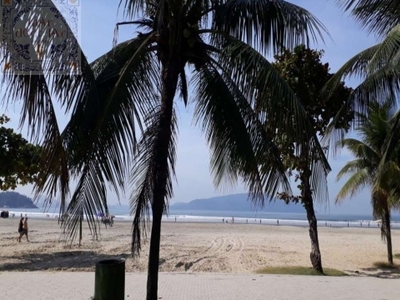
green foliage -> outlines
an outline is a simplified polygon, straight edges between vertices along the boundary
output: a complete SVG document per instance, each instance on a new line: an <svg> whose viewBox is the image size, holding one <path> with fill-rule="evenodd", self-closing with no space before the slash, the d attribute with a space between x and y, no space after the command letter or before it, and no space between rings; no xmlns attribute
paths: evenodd
<svg viewBox="0 0 400 300"><path fill-rule="evenodd" d="M320 137L323 137L329 123L337 114L346 102L352 90L341 83L334 89L328 98L322 94L323 88L333 75L329 71L329 64L320 62L324 52L306 48L303 44L297 47L292 51L286 50L280 55L276 55L273 65L295 93L306 112L313 127L314 133ZM304 151L300 154L295 151L295 145L285 132L280 132L278 128L275 140L279 147L284 161L290 173L296 172L295 181L299 180L304 171L310 168L312 163L322 158L315 155L316 151L312 148L311 155L308 151ZM354 113L350 110L337 121L336 126L348 130ZM278 195L286 201L292 201L296 202L302 199L300 196L290 196L284 193ZM302 182L297 188L302 189ZM269 130L276 131L273 128ZM314 185L314 190L317 190Z"/></svg>
<svg viewBox="0 0 400 300"><path fill-rule="evenodd" d="M396 254L393 256L397 259L400 259L400 253Z"/></svg>
<svg viewBox="0 0 400 300"><path fill-rule="evenodd" d="M323 136L328 125L331 120L338 112L346 102L352 89L347 87L343 83L339 84L332 93L330 97L327 97L321 93L326 83L332 78L333 74L329 72L330 68L328 63L322 63L321 59L325 51L319 51L306 48L303 44L297 47L292 51L286 50L280 55L276 55L273 65L282 77L289 85L295 93L311 120L316 134L320 136ZM352 118L352 111L348 111L337 123L337 127L348 129Z"/></svg>
<svg viewBox="0 0 400 300"><path fill-rule="evenodd" d="M0 127L0 190L4 190L15 189L19 185L25 185L25 184L37 182L39 173L39 169L40 147L31 144L19 134L15 133L12 129L1 126ZM4 115L0 115L0 126L8 122L10 120Z"/></svg>
<svg viewBox="0 0 400 300"><path fill-rule="evenodd" d="M337 176L337 181L344 176L350 176L337 195L336 201L341 201L348 196L352 196L365 187L371 187L371 198L373 209L373 213L375 218L381 217L387 205L397 207L398 198L395 192L399 184L398 179L400 175L399 162L400 145L398 142L400 138L399 134L393 134L392 127L396 120L398 113L395 112L395 101L389 98L383 103L374 102L369 105L369 108L365 115L357 114L359 125L356 130L361 140L350 138L342 140L339 145L348 149L355 156L354 160L347 162L345 166L340 170ZM386 153L385 146L388 140L397 136L397 147L393 148L390 153Z"/></svg>
<svg viewBox="0 0 400 300"><path fill-rule="evenodd" d="M321 273L312 268L307 267L295 266L291 266L287 267L267 267L256 271L256 273L261 274L274 274L295 275L310 275L325 276L323 275L330 276L346 276L348 275L344 272L334 269L328 268L324 268L324 273Z"/></svg>

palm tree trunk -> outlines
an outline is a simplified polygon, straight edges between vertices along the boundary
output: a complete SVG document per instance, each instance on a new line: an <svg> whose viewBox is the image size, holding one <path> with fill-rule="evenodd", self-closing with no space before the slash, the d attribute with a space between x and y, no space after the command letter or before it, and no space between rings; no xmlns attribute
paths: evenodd
<svg viewBox="0 0 400 300"><path fill-rule="evenodd" d="M309 234L311 242L311 245L310 260L314 269L321 273L323 273L321 253L320 251L318 235L317 222L313 205L313 201L312 200L307 204L306 209L307 213L307 217L309 224Z"/></svg>
<svg viewBox="0 0 400 300"><path fill-rule="evenodd" d="M82 225L83 217L83 213L81 213L79 219L79 247L81 246L82 236L82 229L83 231Z"/></svg>
<svg viewBox="0 0 400 300"><path fill-rule="evenodd" d="M154 204L153 207L153 217L151 235L150 244L148 265L147 288L147 300L158 300L158 279L160 248L161 227L162 211L161 212L161 217L159 216L160 212L160 208L154 211Z"/></svg>
<svg viewBox="0 0 400 300"><path fill-rule="evenodd" d="M319 244L317 224L317 220L315 214L313 203L312 193L311 188L309 183L311 172L307 166L303 171L301 176L302 186L301 192L302 196L302 203L306 210L309 227L309 234L311 242L311 246L310 259L313 269L321 273L323 273L321 254Z"/></svg>
<svg viewBox="0 0 400 300"><path fill-rule="evenodd" d="M148 265L147 290L147 300L158 300L158 281L160 241L161 229L161 221L164 210L167 192L166 188L168 175L168 159L169 149L171 145L172 131L171 131L173 111L173 105L178 79L178 71L179 61L171 61L163 63L162 76L161 105L159 124L156 145L157 156L154 165L153 174L155 174L153 192L152 215L153 216Z"/></svg>
<svg viewBox="0 0 400 300"><path fill-rule="evenodd" d="M392 265L393 265L393 257L392 248L391 229L390 210L387 204L386 202L386 204L384 216L384 223L385 233L387 248L388 263Z"/></svg>

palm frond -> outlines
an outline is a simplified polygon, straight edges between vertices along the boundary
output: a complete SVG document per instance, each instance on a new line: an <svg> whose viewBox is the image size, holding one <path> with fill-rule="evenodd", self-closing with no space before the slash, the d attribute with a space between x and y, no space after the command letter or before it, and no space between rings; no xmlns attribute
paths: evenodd
<svg viewBox="0 0 400 300"><path fill-rule="evenodd" d="M77 99L71 118L62 134L63 142L69 154L68 159L68 165L70 172L74 178L78 178L82 185L78 185L73 197L80 199L73 202L74 207L84 207L87 212L103 212L107 210L107 204L102 202L105 198L102 190L95 191L96 188L103 189L106 182L110 183L112 188L118 197L120 189L125 187L125 181L132 157L136 150L137 125L141 129L142 116L152 110L155 104L156 94L158 64L149 47L149 35L125 42L95 61L87 73L93 77L94 81L89 84L90 91L79 96L84 98ZM69 237L74 238L76 230L73 226L78 226L79 222L75 218L65 227ZM92 185L90 189L86 188L83 184L88 176L98 176L97 183ZM95 233L97 228L92 218L88 218ZM93 172L99 172L99 174L90 174ZM91 201L85 204L81 201ZM96 168L92 167L96 163Z"/></svg>
<svg viewBox="0 0 400 300"><path fill-rule="evenodd" d="M400 153L399 149L400 133L400 110L392 115L392 117L390 121L387 139L384 144L384 150L382 160L382 164L392 159L396 161L400 162Z"/></svg>
<svg viewBox="0 0 400 300"><path fill-rule="evenodd" d="M346 147L355 157L368 160L370 162L375 164L379 163L380 158L379 153L378 153L369 145L359 140L351 138L348 138L343 140L339 143L342 147Z"/></svg>
<svg viewBox="0 0 400 300"><path fill-rule="evenodd" d="M217 187L225 180L230 183L234 183L240 176L249 188L251 198L263 206L264 200L263 193L273 198L280 186L285 190L290 190L283 165L280 159L279 152L270 138L266 136L261 123L244 95L228 74L218 72L217 67L211 66L200 69L193 79L197 90L195 113L196 123L200 123L211 148L211 170L215 177L214 181Z"/></svg>
<svg viewBox="0 0 400 300"><path fill-rule="evenodd" d="M396 99L397 95L400 91L400 65L393 66L389 65L382 68L374 73L369 75L361 84L354 89L347 103L335 117L329 125L326 131L326 135L323 139L323 144L328 145L334 156L336 155L337 151L338 142L344 138L344 131L336 128L336 123L348 109L353 109L355 116L352 122L353 129L364 122L363 116L367 117L370 105L375 102L384 103L389 99Z"/></svg>
<svg viewBox="0 0 400 300"><path fill-rule="evenodd" d="M311 124L303 107L290 87L282 78L274 67L263 56L248 45L235 38L230 37L225 40L224 47L219 57L219 63L224 71L229 74L234 82L246 96L251 106L259 112L264 112L264 114L260 114L264 122L268 122L272 126L289 135L290 133L297 137L299 141L309 143L318 142ZM321 156L323 156L323 151L321 150Z"/></svg>
<svg viewBox="0 0 400 300"><path fill-rule="evenodd" d="M397 178L400 178L400 169L399 164L392 160L389 161L383 162L380 163L376 178L375 177L374 184L374 189L382 189L382 193L384 193L385 192L387 196L389 196L393 187L399 184Z"/></svg>
<svg viewBox="0 0 400 300"><path fill-rule="evenodd" d="M6 103L22 99L23 103L22 107L21 125L28 123L28 133L34 138L38 138L44 131L43 153L46 157L42 159L44 172L40 182L35 188L35 194L47 193L50 199L60 191L61 197L60 209L63 212L68 191L69 173L67 168L68 162L68 156L66 152L63 137L60 133L52 101L59 101L67 113L77 99L93 92L94 78L89 65L68 25L64 23L65 27L69 34L64 42L67 48L56 56L48 49L53 43L54 35L44 42L40 44L42 36L38 36L36 41L32 37L29 41L32 46L39 43L42 47L43 62L37 74L20 74L13 68L8 69L3 78L3 86L6 96L2 99ZM10 56L12 52L10 43L3 43L0 48L2 54L2 63L11 63ZM26 13L33 19L41 17L45 11L35 4L30 11ZM59 12L50 0L49 4L54 12ZM74 63L69 73L67 67L69 63ZM80 68L81 74L75 72ZM59 15L60 21L64 18Z"/></svg>
<svg viewBox="0 0 400 300"><path fill-rule="evenodd" d="M135 152L136 142L136 126L141 127L141 116L153 108L156 93L153 88L157 82L158 63L148 49L149 43L149 37L130 40L113 51L107 53L93 63L93 72L96 76L97 97L92 98L90 94L76 103L76 107L64 132L65 136L64 141L72 154L71 165L73 171L78 174L85 163L93 159L98 160L106 177L114 187L115 191L124 184L126 172L124 172L131 159L131 154ZM96 152L96 156L91 155Z"/></svg>
<svg viewBox="0 0 400 300"><path fill-rule="evenodd" d="M369 161L363 158L360 158L347 162L338 173L336 177L336 181L337 181L341 179L345 176L355 173L361 170L367 169L371 167Z"/></svg>
<svg viewBox="0 0 400 300"><path fill-rule="evenodd" d="M108 209L106 197L106 181L96 163L87 164L83 170L74 193L69 204L66 212L63 216L63 220L61 225L64 233L65 241L73 242L76 238L80 224L85 217L89 226L92 236L97 239L100 229L100 225L97 219L97 213L102 212L108 215Z"/></svg>
<svg viewBox="0 0 400 300"><path fill-rule="evenodd" d="M182 95L180 95L183 100L185 105L187 105L188 101L188 85L185 70L183 70L180 72L179 83L179 87L181 94Z"/></svg>
<svg viewBox="0 0 400 300"><path fill-rule="evenodd" d="M380 35L385 35L388 31L399 23L398 17L400 13L400 4L398 1L388 0L336 0L342 6L345 11L350 11L353 17L364 27L368 29L370 33L376 33Z"/></svg>
<svg viewBox="0 0 400 300"><path fill-rule="evenodd" d="M161 113L160 108L162 107L157 107L153 112L149 112L147 121L147 129L143 134L140 142L138 146L139 154L135 159L131 174L131 183L133 192L130 198L131 208L131 213L134 217L133 223L132 240L132 254L139 255L141 248L143 234L146 238L147 224L149 220L149 213L154 201L153 192L160 174L157 173L157 167L156 163L158 154L158 142L160 138L159 134ZM173 111L171 123L171 139L169 144L168 157L168 171L165 199L163 205L163 211L166 212L168 205L168 200L173 196L172 184L172 180L175 176L175 154L177 130L177 122L175 112Z"/></svg>
<svg viewBox="0 0 400 300"><path fill-rule="evenodd" d="M43 140L40 164L42 169L41 176L41 180L37 182L34 187L35 199L37 199L43 194L47 195L45 205L51 204L53 198L59 198L60 204L60 215L64 215L67 203L67 198L69 194L69 187L70 175L68 163L68 154L63 144L63 139L57 120L53 105L50 100L48 103L48 112L46 128Z"/></svg>
<svg viewBox="0 0 400 300"><path fill-rule="evenodd" d="M42 63L34 73L25 72L26 75L19 75L17 69L12 65L13 61L11 57L14 53L11 41L7 41L1 44L0 48L1 56L1 63L11 65L4 74L2 87L6 88L6 94L5 101L14 101L18 99L29 100L31 106L36 106L41 109L40 103L36 103L33 101L43 95L42 90L51 90L52 96L64 106L66 110L71 106L75 99L76 93L88 90L86 86L81 87L90 80L90 74L86 74L88 63L79 45L77 40L68 24L66 22L61 26L65 27L67 37L62 44L66 48L62 51L53 51L49 49L59 43L57 35L46 36L40 35L29 37L26 42L31 46L40 45L41 47ZM24 10L26 18L39 20L48 12L37 3L32 6L29 10ZM59 20L66 21L52 1L48 1L46 7L51 9ZM44 117L41 115L29 115L28 120L36 123L35 125L43 124ZM39 111L29 107L27 111L39 113ZM24 8L25 3L20 2L19 7ZM82 88L67 89L72 86ZM32 129L36 126L28 126ZM33 83L31 87L28 84Z"/></svg>
<svg viewBox="0 0 400 300"><path fill-rule="evenodd" d="M368 73L372 74L383 67L387 65L391 66L395 66L399 64L400 36L400 24L391 29L380 44L376 51L374 55L371 59L368 64Z"/></svg>
<svg viewBox="0 0 400 300"><path fill-rule="evenodd" d="M268 53L271 49L274 54L284 48L291 49L300 44L304 44L308 45L311 41L315 41L319 38L323 39L323 33L327 33L326 29L316 17L306 10L289 2L281 0L234 0L230 1L225 1L216 7L213 20L212 29L225 32L236 38L246 42L256 49L264 53Z"/></svg>
<svg viewBox="0 0 400 300"><path fill-rule="evenodd" d="M391 195L388 201L389 201L389 205L393 211L395 211L399 212L400 210L400 197L399 199L398 195L392 194L394 195Z"/></svg>
<svg viewBox="0 0 400 300"><path fill-rule="evenodd" d="M322 142L324 145L328 145L334 155L336 154L337 150L338 141L344 138L345 130L335 125L339 123L348 110L352 110L359 115L365 115L371 98L374 99L378 99L385 92L385 97L392 92L392 85L390 79L388 82L387 74L383 75L381 70L372 77L367 77L369 73L368 70L370 61L373 59L378 50L381 45L377 44L362 51L354 56L343 65L332 77L326 84L322 92L326 97L330 97L344 79L349 78L353 76L362 79L368 78L364 83L356 88L352 93L347 102L330 123L326 131ZM353 118L353 126L357 123L357 118ZM384 86L384 90L380 88Z"/></svg>
<svg viewBox="0 0 400 300"><path fill-rule="evenodd" d="M344 79L349 78L353 76L357 78L363 79L367 76L368 66L369 63L374 56L381 44L377 44L366 49L355 55L346 62L332 77L327 83L325 87L322 92L328 96L330 96Z"/></svg>
<svg viewBox="0 0 400 300"><path fill-rule="evenodd" d="M314 201L325 206L329 204L329 194L327 178L328 172L324 160L317 159L310 162L312 171L310 181L310 186L313 193L313 197Z"/></svg>
<svg viewBox="0 0 400 300"><path fill-rule="evenodd" d="M118 7L118 9L122 9L124 13L124 16L128 17L130 19L137 15L141 12L145 12L149 7L153 6L156 2L157 1L141 0L120 0Z"/></svg>
<svg viewBox="0 0 400 300"><path fill-rule="evenodd" d="M3 84L5 87L5 97L2 99L7 103L13 100L22 99L22 107L20 123L21 128L24 124L28 125L28 133L31 137L42 145L42 152L40 161L41 169L41 179L34 187L34 191L36 199L44 194L47 195L45 205L50 204L54 198L58 198L60 202L60 212L64 213L66 205L66 200L69 193L69 184L70 176L68 168L67 155L64 147L52 99L52 95L44 74L40 75L31 75L15 74L11 72L3 75ZM43 137L39 136L43 133Z"/></svg>
<svg viewBox="0 0 400 300"><path fill-rule="evenodd" d="M336 203L340 202L348 197L352 197L361 190L365 187L370 185L372 180L371 175L368 171L367 169L363 169L356 171L346 182L338 193L335 200Z"/></svg>

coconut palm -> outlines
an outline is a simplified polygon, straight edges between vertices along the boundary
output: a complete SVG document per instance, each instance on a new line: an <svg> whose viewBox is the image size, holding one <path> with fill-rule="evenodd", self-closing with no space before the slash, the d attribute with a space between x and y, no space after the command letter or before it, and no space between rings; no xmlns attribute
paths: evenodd
<svg viewBox="0 0 400 300"><path fill-rule="evenodd" d="M78 182L72 194L63 226L69 238L75 238L82 221L82 211L87 215L90 228L96 236L98 229L95 217L97 211L107 212L107 186L118 193L126 185L125 179L130 169L131 199L133 222L132 251L136 254L140 253L142 239L147 227L150 214L152 219L148 272L147 299L157 299L160 240L162 215L167 213L168 201L173 195L172 185L175 162L175 145L177 134L176 101L181 100L185 106L189 103L188 89L191 82L194 91L190 101L195 105L195 119L203 130L211 151L211 167L217 186L225 181L234 182L239 178L248 186L251 199L262 205L265 195L273 197L279 188L290 189L282 162L272 137L267 135L262 126L266 121L287 133L299 147L318 148L317 155L321 156L322 162L313 166L327 172L329 167L304 111L294 93L264 57L269 50L277 51L282 47L290 48L318 37L324 29L317 19L302 8L281 0L246 0L236 1L178 0L170 1L153 0L133 1L120 1L128 21L122 24L133 24L140 31L136 37L117 45L110 51L89 64L81 54L81 75L16 75L11 72L6 78L8 100L23 99L23 114L34 133L41 129L45 131L43 141L46 172L41 184L36 187L37 193L44 192L51 196L60 196L64 210L71 180ZM59 101L72 117L63 132L58 127L52 101ZM261 116L252 109L257 106L264 112ZM11 45L4 43L2 50L6 53ZM52 67L57 68L57 61L53 56Z"/></svg>
<svg viewBox="0 0 400 300"><path fill-rule="evenodd" d="M400 185L399 177L400 173L399 154L399 143L395 150L386 154L386 160L382 162L385 155L387 140L391 137L391 133L393 120L398 117L395 114L395 102L392 100L387 100L382 104L375 102L371 102L368 108L368 116L359 114L358 118L360 123L356 130L360 139L348 138L341 141L340 145L347 148L355 157L356 159L347 163L339 172L336 179L338 180L345 176L351 175L336 197L336 201L339 202L345 199L350 195L352 197L359 191L366 186L371 188L371 199L373 210L373 217L381 219L381 229L382 237L386 240L388 260L389 264L393 264L392 243L391 235L390 216L391 210L398 198L395 191ZM397 135L397 143L400 137Z"/></svg>

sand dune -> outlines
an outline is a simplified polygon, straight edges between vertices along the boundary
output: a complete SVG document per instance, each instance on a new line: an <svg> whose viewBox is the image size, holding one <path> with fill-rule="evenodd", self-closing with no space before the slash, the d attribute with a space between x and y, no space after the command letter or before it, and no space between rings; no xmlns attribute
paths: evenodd
<svg viewBox="0 0 400 300"><path fill-rule="evenodd" d="M249 273L266 266L281 266L292 265L309 266L309 255L310 245L307 228L299 227L274 226L243 224L231 224L181 223L163 223L161 247L160 270L166 271ZM104 258L121 257L126 258L126 271L146 271L148 243L144 244L140 257L135 259L130 257L131 223L116 223L114 227L106 229L102 228L100 241L94 241L85 226L83 243L80 248L75 244L70 247L59 242L61 230L55 220L30 220L30 244L25 240L21 243L16 242L18 219L0 219L0 271L13 270L46 270L93 271L96 261ZM374 262L386 260L386 245L380 240L380 232L378 228L319 228L323 265L341 270L365 273L377 271L371 268ZM400 253L400 231L396 229L393 233L393 243L394 253Z"/></svg>

